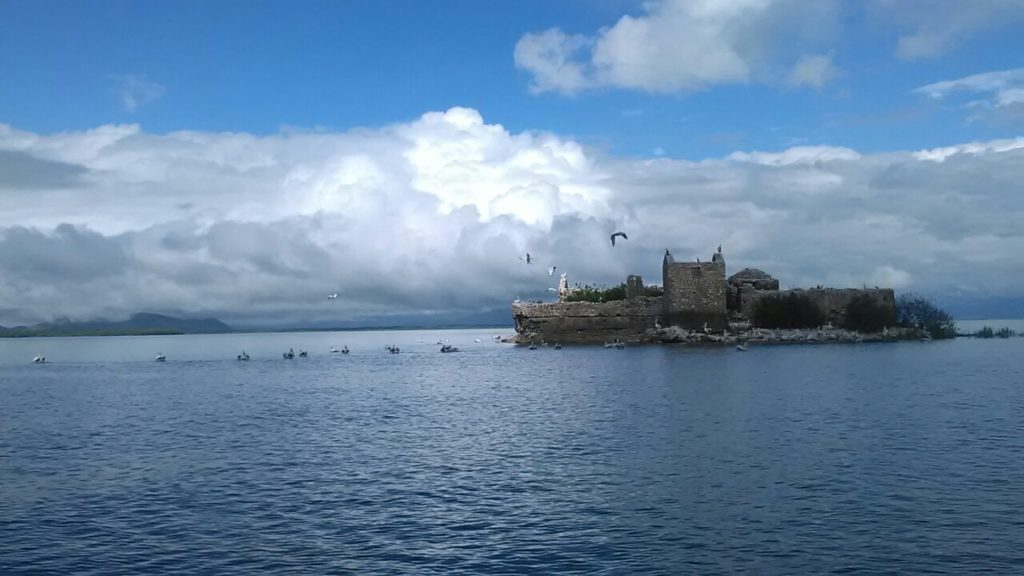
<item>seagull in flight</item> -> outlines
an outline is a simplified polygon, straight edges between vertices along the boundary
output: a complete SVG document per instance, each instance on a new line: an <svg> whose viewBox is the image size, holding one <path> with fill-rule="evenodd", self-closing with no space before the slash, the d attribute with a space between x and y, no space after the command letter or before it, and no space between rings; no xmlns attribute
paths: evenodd
<svg viewBox="0 0 1024 576"><path fill-rule="evenodd" d="M554 272L557 268L557 266L553 266L549 268L548 271L549 276L552 276Z"/></svg>
<svg viewBox="0 0 1024 576"><path fill-rule="evenodd" d="M529 265L532 261L531 255L527 252L525 257L520 256L519 259L524 260Z"/></svg>
<svg viewBox="0 0 1024 576"><path fill-rule="evenodd" d="M327 295L328 300L333 300L337 299L338 295L337 293L333 293Z"/></svg>
<svg viewBox="0 0 1024 576"><path fill-rule="evenodd" d="M628 240L628 236L623 232L619 231L614 233L610 236L610 239L612 246L615 246L615 240L617 236L621 236L624 239Z"/></svg>

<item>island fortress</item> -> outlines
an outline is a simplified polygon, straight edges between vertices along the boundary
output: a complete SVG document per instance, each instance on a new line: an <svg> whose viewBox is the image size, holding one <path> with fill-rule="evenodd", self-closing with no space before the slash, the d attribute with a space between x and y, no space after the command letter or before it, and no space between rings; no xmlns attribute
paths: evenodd
<svg viewBox="0 0 1024 576"><path fill-rule="evenodd" d="M816 288L779 291L779 281L758 269L745 269L727 278L725 259L720 247L709 262L676 262L667 249L663 258L661 287L644 285L640 276L632 275L627 278L625 299L602 302L569 302L572 291L563 273L558 291L559 301L554 303L515 302L512 307L517 342L601 343L618 339L623 342L644 342L665 341L666 331L677 334L689 332L712 335L749 329L759 301L765 298L797 293L813 302L820 310L830 326L840 326L844 323L847 305L857 296L866 296L883 306L895 309L895 295L891 288Z"/></svg>

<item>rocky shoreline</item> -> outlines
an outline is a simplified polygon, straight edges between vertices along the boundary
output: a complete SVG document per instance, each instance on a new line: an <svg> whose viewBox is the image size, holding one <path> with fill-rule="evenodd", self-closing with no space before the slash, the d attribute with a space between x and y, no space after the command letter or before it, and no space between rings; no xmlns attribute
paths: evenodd
<svg viewBox="0 0 1024 576"><path fill-rule="evenodd" d="M729 330L719 333L690 330L677 327L666 327L648 330L641 336L624 340L625 344L730 345L798 344L834 343L863 343L894 342L904 340L930 339L918 329L897 327L874 333L865 333L827 326L814 329L770 329L731 325ZM501 342L524 345L535 344L543 345L547 343L522 335L514 335L501 338ZM561 344L596 344L590 341L583 342L562 341Z"/></svg>

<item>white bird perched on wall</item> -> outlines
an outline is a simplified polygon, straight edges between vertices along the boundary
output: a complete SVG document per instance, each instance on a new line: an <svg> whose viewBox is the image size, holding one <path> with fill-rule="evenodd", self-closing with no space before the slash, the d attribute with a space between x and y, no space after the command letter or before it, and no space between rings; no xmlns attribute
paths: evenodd
<svg viewBox="0 0 1024 576"><path fill-rule="evenodd" d="M552 276L554 272L557 268L557 266L553 266L549 268L548 271L549 276Z"/></svg>

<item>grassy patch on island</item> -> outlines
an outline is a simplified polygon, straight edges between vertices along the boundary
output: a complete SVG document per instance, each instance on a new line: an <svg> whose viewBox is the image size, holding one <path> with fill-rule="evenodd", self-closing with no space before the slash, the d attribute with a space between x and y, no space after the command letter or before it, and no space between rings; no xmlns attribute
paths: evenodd
<svg viewBox="0 0 1024 576"><path fill-rule="evenodd" d="M597 303L614 301L626 299L626 284L624 283L619 285L608 288L599 287L588 285L578 286L574 288L562 298L562 302L592 302Z"/></svg>

